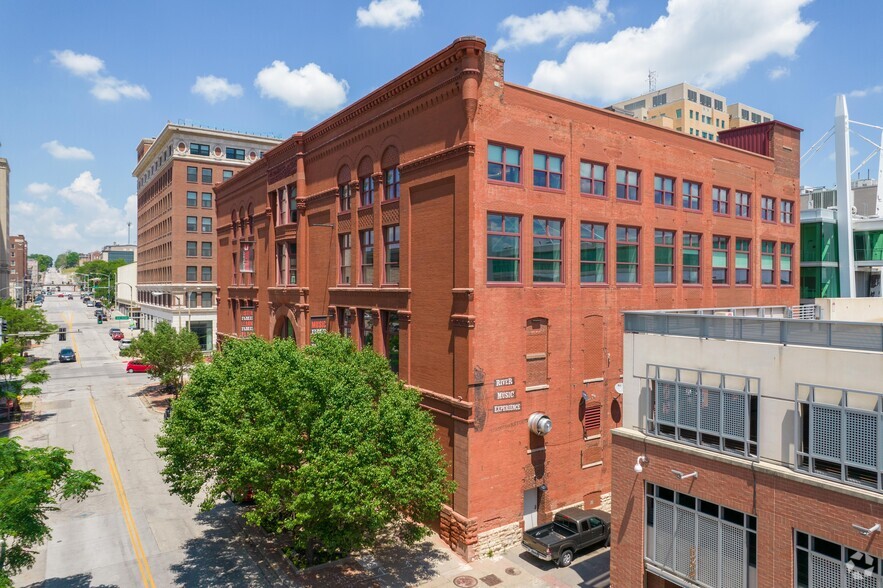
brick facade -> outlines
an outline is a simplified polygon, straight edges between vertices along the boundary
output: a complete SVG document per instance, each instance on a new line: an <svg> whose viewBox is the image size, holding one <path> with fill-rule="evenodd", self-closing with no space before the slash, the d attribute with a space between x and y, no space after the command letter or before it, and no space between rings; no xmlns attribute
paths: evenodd
<svg viewBox="0 0 883 588"><path fill-rule="evenodd" d="M548 520L553 510L576 502L598 506L611 488L610 431L620 423L621 404L613 388L622 375L622 309L797 304L796 271L791 286L760 287L760 240L794 244L793 259L799 259L797 226L759 221L760 194L798 200L799 129L772 122L765 143L773 157L701 140L592 107L504 82L502 59L485 51L485 41L465 37L308 131L297 134L216 190L218 206L219 333L223 336L290 336L307 345L312 327L348 332L359 345L370 339L378 353L389 354L391 321L398 320L399 375L423 394L423 407L432 412L457 490L441 520L441 533L452 547L468 558L478 557L479 536L522 520L526 492L538 491L538 521ZM654 285L654 229L701 233L701 285L681 285L680 241L676 241L674 285ZM508 214L520 218L520 275L514 283L487 283L488 213ZM543 284L532 279L533 224L536 219L563 221L561 281ZM580 222L607 224L607 281L591 285L580 282ZM640 228L638 283L616 285L616 225ZM489 143L522 150L520 182L505 183L488 178ZM563 157L562 189L533 187L533 154ZM711 285L712 235L730 236L729 284ZM580 194L580 161L607 165L606 188L603 197ZM399 283L387 283L384 265L385 230L395 224L400 230ZM751 238L751 285L734 286L733 240ZM627 203L616 198L616 167L640 171L640 201ZM676 178L674 207L654 204L654 175ZM702 183L702 210L689 211L680 206L682 179ZM360 238L373 229L374 259L372 280L361 280ZM728 188L731 209L726 217L711 212L711 186ZM549 416L554 426L545 438L530 433L526 420L535 411ZM752 193L751 217L735 218L732 209L735 189ZM352 247L351 283L341 283L340 242L348 238ZM386 171L397 167L400 173L400 199L387 199ZM583 427L586 408L600 407L600 427L590 434ZM296 283L291 282L283 249L296 244ZM374 178L374 202L360 207L365 178ZM296 222L280 212L288 197L296 200ZM351 210L341 211L341 191L352 192ZM243 271L243 256L254 258L254 271Z"/></svg>

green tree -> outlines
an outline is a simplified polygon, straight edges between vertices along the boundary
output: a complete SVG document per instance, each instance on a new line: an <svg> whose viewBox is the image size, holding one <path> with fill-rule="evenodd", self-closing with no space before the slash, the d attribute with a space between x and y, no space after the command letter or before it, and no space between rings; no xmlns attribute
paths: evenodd
<svg viewBox="0 0 883 588"><path fill-rule="evenodd" d="M53 262L52 257L48 255L34 253L36 254L29 254L27 259L33 259L37 260L38 264L38 272L45 272L48 268L52 266Z"/></svg>
<svg viewBox="0 0 883 588"><path fill-rule="evenodd" d="M108 262L100 259L87 262L80 266L75 270L75 274L84 280L91 275L90 282L88 283L95 295L103 299L109 304L113 304L115 300L115 289L117 268L127 264L125 260L119 259ZM110 276L110 282L106 276ZM108 283L110 287L108 291Z"/></svg>
<svg viewBox="0 0 883 588"><path fill-rule="evenodd" d="M27 448L20 445L16 439L0 438L0 588L12 587L11 577L34 563L33 547L41 544L52 535L47 523L47 514L58 509L58 502L71 499L83 500L88 493L100 487L101 479L92 471L74 470L65 450L56 447L38 448Z"/></svg>
<svg viewBox="0 0 883 588"><path fill-rule="evenodd" d="M74 268L78 266L79 260L79 253L68 250L67 251L58 255L55 261L55 267L59 269L59 270L67 268Z"/></svg>
<svg viewBox="0 0 883 588"><path fill-rule="evenodd" d="M43 360L34 361L24 356L24 352L32 341L43 341L56 330L56 326L47 322L41 310L37 308L18 309L12 299L0 300L0 318L6 321L5 340L0 345L0 399L13 398L19 395L35 395L40 393L39 385L49 380L45 370L47 362Z"/></svg>
<svg viewBox="0 0 883 588"><path fill-rule="evenodd" d="M197 334L185 329L177 331L168 323L160 322L155 328L153 332L144 332L134 340L126 355L140 358L152 367L149 371L151 375L159 379L164 384L174 386L176 391L182 389L184 376L192 365L203 360L202 351Z"/></svg>
<svg viewBox="0 0 883 588"><path fill-rule="evenodd" d="M6 321L6 329L5 333L7 341L16 344L20 354L26 351L32 343L43 341L57 330L57 326L47 321L41 308L33 307L21 309L16 307L13 299L7 299L0 300L0 318Z"/></svg>
<svg viewBox="0 0 883 588"><path fill-rule="evenodd" d="M334 334L315 335L313 345L302 349L290 340L265 341L257 338L228 341L209 364L197 365L158 438L159 454L165 462L163 474L172 491L189 504L204 491L203 509L209 509L226 493L253 492L255 507L246 514L248 521L273 533L288 532L293 538L293 548L310 565L319 557L329 557L368 546L387 533L411 542L428 532L423 523L434 519L455 486L447 478L446 465L430 414L419 407L420 395L397 379L386 359L369 350L357 351L350 340Z"/></svg>

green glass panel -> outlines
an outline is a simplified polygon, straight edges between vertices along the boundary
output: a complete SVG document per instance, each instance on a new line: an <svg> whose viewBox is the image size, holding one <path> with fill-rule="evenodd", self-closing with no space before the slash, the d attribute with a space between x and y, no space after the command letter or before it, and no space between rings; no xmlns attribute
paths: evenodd
<svg viewBox="0 0 883 588"><path fill-rule="evenodd" d="M581 261L588 262L603 262L605 259L605 248L603 244L587 243L582 243L580 254Z"/></svg>
<svg viewBox="0 0 883 588"><path fill-rule="evenodd" d="M637 246L629 245L617 245L617 261L620 262L637 263L638 255L638 250Z"/></svg>
<svg viewBox="0 0 883 588"><path fill-rule="evenodd" d="M488 150L488 157L489 161L498 162L502 162L502 157L503 147L496 145L489 145Z"/></svg>
<svg viewBox="0 0 883 588"><path fill-rule="evenodd" d="M556 173L562 173L562 158L553 156L549 156L548 160L549 166L549 170Z"/></svg>
<svg viewBox="0 0 883 588"><path fill-rule="evenodd" d="M674 249L670 247L655 247L655 263L661 265L673 265L674 261Z"/></svg>
<svg viewBox="0 0 883 588"><path fill-rule="evenodd" d="M735 256L735 265L736 269L747 269L749 266L749 258L748 254L742 253L737 253Z"/></svg>
<svg viewBox="0 0 883 588"><path fill-rule="evenodd" d="M497 235L488 235L487 253L488 257L502 257L517 258L519 255L519 239L516 237Z"/></svg>
<svg viewBox="0 0 883 588"><path fill-rule="evenodd" d="M761 255L761 270L772 270L774 267L774 260L773 256L769 255Z"/></svg>
<svg viewBox="0 0 883 588"><path fill-rule="evenodd" d="M506 162L509 165L520 165L520 156L521 154L520 149L507 148L505 152Z"/></svg>
<svg viewBox="0 0 883 588"><path fill-rule="evenodd" d="M534 259L555 260L561 260L561 241L552 239L538 238L540 239L534 239Z"/></svg>
<svg viewBox="0 0 883 588"><path fill-rule="evenodd" d="M683 250L682 261L683 265L688 266L700 266L700 256L698 250L687 250Z"/></svg>
<svg viewBox="0 0 883 588"><path fill-rule="evenodd" d="M580 268L581 274L580 278L582 283L600 283L604 282L604 265L597 263L583 263Z"/></svg>
<svg viewBox="0 0 883 588"><path fill-rule="evenodd" d="M514 260L489 260L488 267L488 280L494 282L514 282L518 280L518 261Z"/></svg>
<svg viewBox="0 0 883 588"><path fill-rule="evenodd" d="M727 253L715 251L712 256L713 266L719 268L727 268Z"/></svg>
<svg viewBox="0 0 883 588"><path fill-rule="evenodd" d="M783 270L791 270L791 258L789 257L783 257L781 258L780 259L780 269Z"/></svg>

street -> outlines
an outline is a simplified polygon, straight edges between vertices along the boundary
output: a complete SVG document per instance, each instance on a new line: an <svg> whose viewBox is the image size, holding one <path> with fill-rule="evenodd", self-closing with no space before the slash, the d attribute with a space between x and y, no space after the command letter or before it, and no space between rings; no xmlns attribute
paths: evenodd
<svg viewBox="0 0 883 588"><path fill-rule="evenodd" d="M107 335L110 326L119 326L129 335L124 322L109 321L97 326L92 310L79 300L47 296L43 307L49 321L69 329L66 343L53 336L32 351L36 356L50 360L49 377L38 402L37 421L13 432L28 446L58 446L71 451L75 469L94 469L103 480L103 486L81 503L69 502L48 517L53 537L39 549L35 566L14 578L15 586L73 587L78 586L162 587L167 586L258 586L271 585L235 537L230 525L236 507L227 504L203 514L170 495L160 475L161 462L156 455L155 437L161 427L162 415L147 409L135 393L151 382L147 374L126 374L125 359L119 357L118 344ZM56 360L61 347L72 347L77 355L77 362L60 364Z"/></svg>

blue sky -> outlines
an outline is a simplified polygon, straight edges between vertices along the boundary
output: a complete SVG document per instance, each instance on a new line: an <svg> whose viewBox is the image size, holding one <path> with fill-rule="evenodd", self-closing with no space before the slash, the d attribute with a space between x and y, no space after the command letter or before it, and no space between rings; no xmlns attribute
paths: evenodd
<svg viewBox="0 0 883 588"><path fill-rule="evenodd" d="M601 106L645 92L647 70L657 71L659 87L687 80L774 114L776 118L805 129L803 143L805 150L832 126L835 94L847 93L851 118L883 126L883 69L875 43L883 17L883 3L878 0L669 0L510 1L482 0L403 0L214 2L0 1L0 155L11 163L11 232L26 234L31 251L55 255L65 249L91 250L114 241L126 242L126 220L134 221L135 149L141 137L157 135L167 121L184 121L213 127L285 137L306 129L464 35L479 35L506 60L506 79ZM803 168L801 184L833 185L832 141ZM871 149L854 137L856 166ZM876 171L876 158L864 167Z"/></svg>

